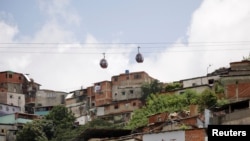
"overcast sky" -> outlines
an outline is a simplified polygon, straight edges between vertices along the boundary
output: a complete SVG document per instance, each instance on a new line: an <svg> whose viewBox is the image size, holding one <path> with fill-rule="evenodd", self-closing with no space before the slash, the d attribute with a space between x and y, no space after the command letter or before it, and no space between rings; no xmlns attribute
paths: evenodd
<svg viewBox="0 0 250 141"><path fill-rule="evenodd" d="M230 62L240 61L250 53L250 0L193 0L189 1L185 0L118 0L108 0L104 1L90 0L27 0L23 1L17 0L0 0L0 71L12 71L27 74L41 85L41 89L49 89L57 91L69 91L92 86L94 83L106 80L111 80L112 76L121 74L128 70L131 72L144 71L153 77L163 82L171 82L194 77L204 76L208 73L222 67L229 67ZM139 51L144 57L144 63L136 63L135 57L138 52L138 46L141 46ZM104 57L103 53L105 53L105 58L108 62L108 68L102 69L99 64L100 60Z"/></svg>

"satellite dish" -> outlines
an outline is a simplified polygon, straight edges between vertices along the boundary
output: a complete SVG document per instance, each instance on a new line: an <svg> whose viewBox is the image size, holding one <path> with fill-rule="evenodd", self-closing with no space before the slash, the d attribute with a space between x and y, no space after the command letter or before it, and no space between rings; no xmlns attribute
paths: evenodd
<svg viewBox="0 0 250 141"><path fill-rule="evenodd" d="M144 59L143 56L139 51L140 46L139 48L138 46L138 53L135 58L138 63L143 63Z"/></svg>
<svg viewBox="0 0 250 141"><path fill-rule="evenodd" d="M104 58L100 60L100 64L101 68L105 69L106 68L108 67L108 63L106 59L105 58L105 53L103 53L104 57Z"/></svg>

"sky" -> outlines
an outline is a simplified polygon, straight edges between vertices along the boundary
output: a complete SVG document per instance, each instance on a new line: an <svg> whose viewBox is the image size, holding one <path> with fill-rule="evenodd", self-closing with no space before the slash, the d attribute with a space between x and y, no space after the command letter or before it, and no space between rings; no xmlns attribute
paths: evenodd
<svg viewBox="0 0 250 141"><path fill-rule="evenodd" d="M144 71L154 78L159 80L160 82L169 83L180 80L203 76L217 69L230 66L230 62L237 62L250 55L250 0L194 0L190 1L182 0L159 0L155 1L151 0L109 0L105 1L89 0L27 0L23 1L15 0L0 0L0 71L12 71L25 74L41 85L40 89L47 89L68 92L91 86L95 83L107 80L111 82L111 77L117 75L124 73L127 69L130 72ZM104 69L100 67L99 62L105 57L108 63L108 67ZM137 53L141 53L144 58L143 63L137 63L135 57Z"/></svg>

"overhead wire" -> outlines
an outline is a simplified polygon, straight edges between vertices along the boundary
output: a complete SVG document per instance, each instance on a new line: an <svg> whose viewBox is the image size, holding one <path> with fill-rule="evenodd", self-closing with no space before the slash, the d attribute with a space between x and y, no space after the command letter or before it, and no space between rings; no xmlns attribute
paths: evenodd
<svg viewBox="0 0 250 141"><path fill-rule="evenodd" d="M184 42L179 43L169 42L148 42L120 43L40 43L36 42L24 43L0 43L0 53L6 53L4 54L13 53L17 53L22 54L20 53L38 54L36 53L43 54L101 54L96 49L105 49L120 50L122 46L122 48L136 48L141 45L142 49L141 53L160 53L163 51L160 49L167 49L171 46L171 50L166 51L169 52L186 52L219 51L234 51L249 50L250 52L250 47L247 47L250 45L250 41L233 41L231 42ZM127 52L116 51L118 52L106 52L106 54L122 54ZM66 49L68 50L59 52L58 49ZM215 48L217 47L227 47L225 48ZM203 47L210 47L208 48L201 48ZM48 50L41 50L43 49L50 49Z"/></svg>

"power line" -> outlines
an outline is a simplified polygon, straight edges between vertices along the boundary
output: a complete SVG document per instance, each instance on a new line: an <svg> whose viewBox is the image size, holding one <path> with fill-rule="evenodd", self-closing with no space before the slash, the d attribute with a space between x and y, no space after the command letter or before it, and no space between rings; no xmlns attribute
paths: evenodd
<svg viewBox="0 0 250 141"><path fill-rule="evenodd" d="M104 52L107 54L118 54L131 53L131 50L121 51L121 50L129 48L137 48L138 46L142 47L141 53L149 54L152 53L162 53L162 50L166 50L166 53L177 52L201 52L224 51L237 51L246 50L250 51L249 47L250 41L238 41L236 42L190 42L186 45L182 43L165 42L160 42L138 43L0 43L0 54L9 54L13 53L22 54L28 53L29 54L99 54ZM107 50L99 52L97 49ZM60 52L59 49L66 49ZM172 46L167 46L171 44L169 43L174 43L170 45ZM137 44L144 44L142 46ZM109 51L110 48L113 51ZM127 45L125 46L120 46L121 45ZM118 46L113 46L117 44ZM224 48L217 48L222 47Z"/></svg>
<svg viewBox="0 0 250 141"><path fill-rule="evenodd" d="M37 51L38 52L32 51L0 51L0 54L7 54L11 53L14 54L12 53L21 54L63 54L61 55L66 54L70 55L70 54L74 55L81 54L101 54L104 52L53 52ZM188 53L193 52L202 52L206 51L207 52L224 51L236 51L249 50L250 52L250 49L215 49L211 50L211 49L209 50L170 50L165 52L168 53L172 53L176 52L176 53L180 52L184 52ZM162 51L144 51L140 53L147 54L158 53L162 53ZM105 54L123 54L130 53L132 52L105 52Z"/></svg>
<svg viewBox="0 0 250 141"><path fill-rule="evenodd" d="M75 44L80 45L85 45L83 44L88 45L116 45L114 44L120 45L125 44L123 45L134 44L166 44L164 45L169 44L223 44L227 43L225 44L239 43L241 44L246 43L250 43L250 41L225 41L217 42L213 42L209 41L211 42L179 42L181 43L173 42L126 42L116 43L112 42L114 43L109 42L97 43L81 43L83 42L76 43L60 42L55 43L57 42L4 42L0 43L1 44L11 45L26 44L33 44L46 45L50 44L53 45L57 44L58 45L71 45Z"/></svg>

